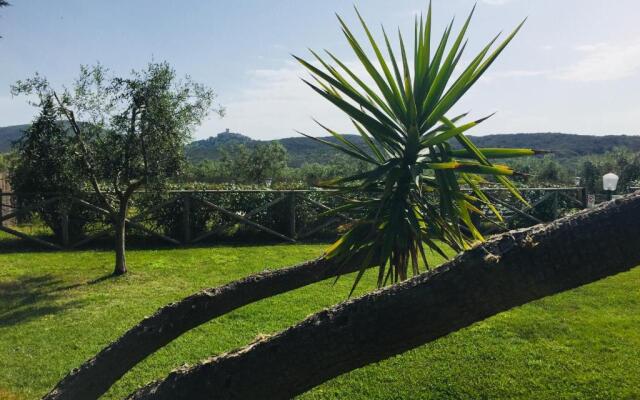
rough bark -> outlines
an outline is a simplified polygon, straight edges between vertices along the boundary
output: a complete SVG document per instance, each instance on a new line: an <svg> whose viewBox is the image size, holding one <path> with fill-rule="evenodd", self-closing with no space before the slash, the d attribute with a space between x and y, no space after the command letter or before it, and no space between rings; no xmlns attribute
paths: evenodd
<svg viewBox="0 0 640 400"><path fill-rule="evenodd" d="M123 217L122 220L118 220L114 225L115 233L115 265L113 275L122 275L127 272L126 259L126 253L125 255L126 247L126 222Z"/></svg>
<svg viewBox="0 0 640 400"><path fill-rule="evenodd" d="M236 351L209 359L197 365L176 370L163 380L152 383L131 395L129 399L287 399L348 371L379 361L429 342L498 313L534 300L583 285L627 270L640 263L640 195L636 194L545 226L538 226L501 235L459 256L437 269L404 282L325 310L278 334Z"/></svg>
<svg viewBox="0 0 640 400"><path fill-rule="evenodd" d="M203 290L175 303L163 307L151 316L146 318L96 355L72 371L55 386L44 398L48 400L75 399L96 399L107 391L113 384L138 363L182 334L198 326L235 309L272 296L292 290L335 276L339 273L353 272L358 263L340 268L321 258L290 267L258 273L222 286Z"/></svg>

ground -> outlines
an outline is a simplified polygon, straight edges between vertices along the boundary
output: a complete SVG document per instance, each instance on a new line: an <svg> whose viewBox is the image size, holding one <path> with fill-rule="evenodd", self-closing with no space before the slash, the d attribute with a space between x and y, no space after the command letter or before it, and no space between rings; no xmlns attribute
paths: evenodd
<svg viewBox="0 0 640 400"><path fill-rule="evenodd" d="M506 312L432 343L381 363L363 368L329 382L300 397L304 399L466 399L471 398L640 399L640 267L632 271ZM182 249L133 250L128 253L130 273L124 277L110 278L113 256L109 251L29 252L5 248L0 260L0 399L31 399L41 397L70 369L77 366L142 318L161 306L202 288L218 285L266 268L277 268L318 256L325 246L311 245L231 246ZM323 308L344 300L353 281L348 275L335 284L330 280L248 306L189 332L139 365L112 388L105 398L121 398L142 384L165 375L173 368L244 345L260 335L276 332ZM374 275L369 275L360 285L360 292L373 288Z"/></svg>

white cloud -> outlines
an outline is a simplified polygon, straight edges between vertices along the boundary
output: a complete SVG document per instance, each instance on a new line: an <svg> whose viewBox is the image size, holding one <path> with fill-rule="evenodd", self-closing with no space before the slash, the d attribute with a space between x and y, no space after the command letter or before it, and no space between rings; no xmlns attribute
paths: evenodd
<svg viewBox="0 0 640 400"><path fill-rule="evenodd" d="M490 83L496 80L506 78L521 78L544 77L549 76L553 71L546 69L514 69L512 70L508 70L492 72L489 72L480 78L480 82L486 83Z"/></svg>
<svg viewBox="0 0 640 400"><path fill-rule="evenodd" d="M256 138L264 139L295 136L295 129L314 135L325 135L324 131L312 121L312 117L341 132L352 132L353 128L345 115L305 85L299 78L309 76L303 68L292 62L282 62L279 67L271 69L256 69L248 72L243 87L231 98L221 98L222 103L227 107L227 117L221 120L210 120L199 132L199 137L210 136L227 128ZM568 83L618 80L640 75L640 40L618 44L597 43L575 46L572 51L562 53L566 66L540 65L528 68L518 68L490 71L480 80L485 84L500 80L518 80L519 87L533 89L544 80L562 80ZM519 115L510 122L502 113L500 119L486 126L487 131L523 130L556 130L561 129L586 132L600 125L592 118L587 125L582 111L573 119L563 114L561 120L566 122L529 119ZM349 65L360 76L366 76L365 72L352 61ZM487 103L487 97L494 101L493 94L489 94L479 100L479 104ZM555 115L546 109L538 115ZM472 96L465 105L475 104ZM625 131L620 125L616 130ZM607 132L603 125L602 132ZM508 88L509 84L500 86ZM556 65L559 59L554 59Z"/></svg>
<svg viewBox="0 0 640 400"><path fill-rule="evenodd" d="M566 68L559 70L558 73L554 74L554 78L565 80L584 82L605 81L617 80L627 78L635 75L640 72L640 40L623 44L600 43L576 46L576 50L584 54L583 58L576 63Z"/></svg>
<svg viewBox="0 0 640 400"><path fill-rule="evenodd" d="M214 119L207 121L199 131L197 137L211 136L228 128L232 131L239 132L258 139L265 139L295 136L295 129L309 134L324 136L325 132L313 122L312 117L334 129L349 133L352 129L349 120L338 110L301 81L301 76L306 79L309 75L303 68L292 62L286 62L280 68L270 69L257 69L247 72L247 80L244 88L232 100L221 99L226 109L226 116L222 119Z"/></svg>
<svg viewBox="0 0 640 400"><path fill-rule="evenodd" d="M502 72L497 73L497 75L505 77L516 77L514 78L523 77L532 77L548 75L550 71L545 69L517 69L515 70L509 70Z"/></svg>
<svg viewBox="0 0 640 400"><path fill-rule="evenodd" d="M561 67L545 69L519 69L491 72L482 79L486 83L503 78L516 78L543 77L560 80L582 82L610 81L628 78L640 74L640 40L621 44L599 43L578 45L572 48L578 53L576 62L565 67Z"/></svg>
<svg viewBox="0 0 640 400"><path fill-rule="evenodd" d="M600 42L599 43L583 44L574 46L574 50L576 50L582 52L592 52L596 50L600 47L606 46L606 43Z"/></svg>
<svg viewBox="0 0 640 400"><path fill-rule="evenodd" d="M483 3L491 5L503 5L508 3L512 0L482 0Z"/></svg>

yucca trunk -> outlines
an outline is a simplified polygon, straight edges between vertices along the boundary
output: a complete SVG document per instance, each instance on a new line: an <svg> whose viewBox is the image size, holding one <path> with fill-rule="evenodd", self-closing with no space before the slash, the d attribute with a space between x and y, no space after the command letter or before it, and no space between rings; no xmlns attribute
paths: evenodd
<svg viewBox="0 0 640 400"><path fill-rule="evenodd" d="M438 269L315 314L304 321L276 335L239 350L213 358L195 366L176 370L165 379L151 384L131 395L129 399L288 399L339 375L417 347L501 312L537 299L574 288L630 269L640 263L640 193L543 226L506 233L462 254Z"/></svg>
<svg viewBox="0 0 640 400"><path fill-rule="evenodd" d="M238 308L269 297L292 290L344 273L352 272L360 268L360 262L354 262L352 266L346 266L338 271L336 265L321 258L289 267L255 274L219 287L206 289L160 309L154 314L141 322L79 367L73 370L54 387L44 398L48 400L77 399L96 399L106 392L113 384L138 363L189 330Z"/></svg>

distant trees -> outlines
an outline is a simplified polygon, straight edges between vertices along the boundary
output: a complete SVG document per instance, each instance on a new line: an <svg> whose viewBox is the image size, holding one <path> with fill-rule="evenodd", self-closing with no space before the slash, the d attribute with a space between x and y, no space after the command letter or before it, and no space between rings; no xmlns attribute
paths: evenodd
<svg viewBox="0 0 640 400"><path fill-rule="evenodd" d="M186 184L195 182L202 183L218 183L225 182L228 177L228 171L225 171L220 161L206 159L198 162L191 162L180 176L179 181L182 184Z"/></svg>
<svg viewBox="0 0 640 400"><path fill-rule="evenodd" d="M620 172L620 181L624 188L631 186L637 185L640 178L640 156L635 155L632 161L623 167Z"/></svg>
<svg viewBox="0 0 640 400"><path fill-rule="evenodd" d="M601 155L593 155L582 158L579 162L579 169L582 180L582 185L590 192L598 192L602 190L602 176L609 172L615 172L619 177L618 188L623 191L632 186L637 185L640 180L640 153L634 152L626 148L616 148L613 150Z"/></svg>
<svg viewBox="0 0 640 400"><path fill-rule="evenodd" d="M559 183L568 178L565 176L569 174L564 174L560 167L559 163L555 160L547 157L545 157L540 168L537 172L536 176L537 180L550 183Z"/></svg>
<svg viewBox="0 0 640 400"><path fill-rule="evenodd" d="M324 181L363 172L370 167L365 163L351 160L340 154L334 156L325 162L310 162L304 163L299 167L289 167L287 163L289 156L285 147L278 142L268 142L250 146L243 144L238 144L226 146L220 149L221 156L220 160L203 160L195 163L191 163L180 179L181 183L197 182L202 183L234 183L239 184L262 185L271 180L280 186L297 187L309 187L318 186Z"/></svg>
<svg viewBox="0 0 640 400"><path fill-rule="evenodd" d="M341 154L338 154L331 159L326 163L305 163L298 169L290 173L296 179L303 182L309 186L319 186L329 180L353 175L367 171L371 168L367 163L356 160L352 160Z"/></svg>
<svg viewBox="0 0 640 400"><path fill-rule="evenodd" d="M591 161L587 160L582 163L580 169L581 185L590 193L595 193L598 189L598 181L600 177L599 172L595 165Z"/></svg>
<svg viewBox="0 0 640 400"><path fill-rule="evenodd" d="M597 193L602 191L602 176L609 172L615 172L620 178L618 185L619 191L624 191L630 186L638 185L640 178L640 153L625 147L619 147L602 154L596 154L576 156L569 156L547 155L541 158L533 158L513 160L512 164L520 171L525 174L524 185L575 185L574 177L580 177L580 185L586 188L589 193Z"/></svg>
<svg viewBox="0 0 640 400"><path fill-rule="evenodd" d="M185 178L194 181L212 183L224 183L257 184L263 185L268 181L276 181L284 178L287 173L287 150L278 142L269 142L250 147L243 144L237 144L224 147L221 150L222 155L220 160L205 160L191 166Z"/></svg>
<svg viewBox="0 0 640 400"><path fill-rule="evenodd" d="M165 62L159 63L151 62L144 70L133 71L129 77L111 76L108 70L99 64L92 67L83 66L80 73L71 90L64 89L60 92L53 89L46 79L38 75L24 81L18 81L12 88L12 94L34 94L38 96L37 106L55 110L54 116L64 120L65 124L55 123L73 139L74 157L80 165L84 182L91 187L99 203L98 210L107 216L115 230L115 275L126 273L125 242L127 217L133 192L143 187L149 190L161 190L184 166L184 148L193 130L211 110L215 95L212 90L187 78L178 81L175 71ZM220 114L222 110L218 108L212 110Z"/></svg>
<svg viewBox="0 0 640 400"><path fill-rule="evenodd" d="M615 148L612 152L608 153L604 159L602 174L601 176L608 172L614 172L619 175L620 179L618 183L619 187L626 188L635 184L638 179L640 179L640 154L632 151L627 148Z"/></svg>
<svg viewBox="0 0 640 400"><path fill-rule="evenodd" d="M9 155L5 154L0 154L0 173L7 172L12 164L11 162L11 158Z"/></svg>
<svg viewBox="0 0 640 400"><path fill-rule="evenodd" d="M282 176L287 165L287 151L281 144L274 142L257 144L252 150L243 145L238 145L228 149L224 149L221 162L224 168L235 176L235 181L246 183L263 183L267 180L271 180L276 179Z"/></svg>
<svg viewBox="0 0 640 400"><path fill-rule="evenodd" d="M181 182L257 184L262 185L265 179L270 178L280 185L310 187L319 186L326 181L367 171L371 167L365 162L351 159L341 154L335 154L318 161L305 162L297 167L286 166L286 161L298 159L300 153L288 154L284 147L276 151L269 151L267 147L277 144L276 142L253 144L233 144L225 145L218 149L221 155L217 160L204 160L190 164L188 169L182 177ZM640 179L640 153L627 148L616 148L608 152L601 154L564 156L553 154L537 157L513 159L509 162L524 175L513 178L525 186L540 186L557 185L570 186L574 185L576 176L581 177L581 185L586 187L588 192L593 193L601 191L601 176L608 172L614 172L620 176L620 189L636 184Z"/></svg>

